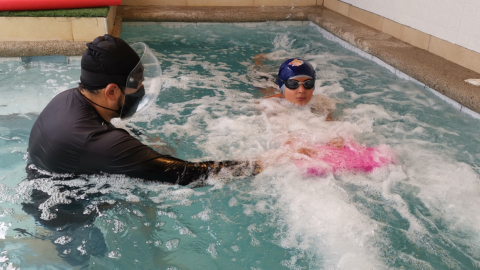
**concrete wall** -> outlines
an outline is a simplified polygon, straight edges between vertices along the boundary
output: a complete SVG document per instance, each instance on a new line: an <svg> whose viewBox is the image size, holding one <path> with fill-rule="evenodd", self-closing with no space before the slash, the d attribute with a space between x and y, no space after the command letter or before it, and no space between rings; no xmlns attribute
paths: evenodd
<svg viewBox="0 0 480 270"><path fill-rule="evenodd" d="M323 0L174 0L176 1L168 0L122 0L122 5L159 5L182 6L245 6L243 7L250 6L308 6L323 5Z"/></svg>
<svg viewBox="0 0 480 270"><path fill-rule="evenodd" d="M325 7L399 39L403 41L433 53L455 63L480 73L480 0L361 0L324 0ZM432 9L427 11L428 7Z"/></svg>

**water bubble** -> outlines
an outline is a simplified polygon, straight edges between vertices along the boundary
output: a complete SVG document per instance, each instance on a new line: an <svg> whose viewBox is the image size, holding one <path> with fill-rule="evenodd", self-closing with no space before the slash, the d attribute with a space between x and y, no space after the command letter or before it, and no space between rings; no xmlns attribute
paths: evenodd
<svg viewBox="0 0 480 270"><path fill-rule="evenodd" d="M251 243L251 245L255 246L259 246L260 244L259 240L252 236Z"/></svg>
<svg viewBox="0 0 480 270"><path fill-rule="evenodd" d="M157 228L165 226L167 224L164 222L159 222L155 224L155 228L156 226Z"/></svg>
<svg viewBox="0 0 480 270"><path fill-rule="evenodd" d="M236 206L238 203L237 199L234 197L232 197L229 201L228 203L230 207Z"/></svg>
<svg viewBox="0 0 480 270"><path fill-rule="evenodd" d="M207 249L206 249L208 253L210 253L213 258L216 258L217 256L217 252L215 246L216 246L215 243L211 243Z"/></svg>
<svg viewBox="0 0 480 270"><path fill-rule="evenodd" d="M186 227L182 228L180 228L179 231L180 234L183 235L187 234L192 236L195 237L197 236L191 231L191 230Z"/></svg>
<svg viewBox="0 0 480 270"><path fill-rule="evenodd" d="M193 215L192 218L195 219L200 219L204 221L206 221L210 219L210 215L208 214L212 211L208 209L205 209L205 210L201 212L196 215Z"/></svg>
<svg viewBox="0 0 480 270"><path fill-rule="evenodd" d="M114 233L118 233L123 231L124 229L124 223L118 220L115 220L114 223L114 227L112 229Z"/></svg>
<svg viewBox="0 0 480 270"><path fill-rule="evenodd" d="M81 254L84 255L86 254L85 245L86 244L83 244L79 246L78 245L77 250L80 251Z"/></svg>
<svg viewBox="0 0 480 270"><path fill-rule="evenodd" d="M168 240L165 245L166 246L168 250L172 250L177 248L179 244L180 240L178 239L171 239L173 240Z"/></svg>
<svg viewBox="0 0 480 270"><path fill-rule="evenodd" d="M160 240L158 240L154 242L154 245L158 247L159 246L163 245L163 242Z"/></svg>
<svg viewBox="0 0 480 270"><path fill-rule="evenodd" d="M58 238L53 242L56 244L64 245L71 242L73 239L71 237L67 236L62 236Z"/></svg>
<svg viewBox="0 0 480 270"><path fill-rule="evenodd" d="M176 214L172 212L158 211L158 215L165 215L169 217L169 218L173 218L176 219L177 217L177 215Z"/></svg>
<svg viewBox="0 0 480 270"><path fill-rule="evenodd" d="M136 216L141 217L145 216L141 213L141 212L137 210L133 210L133 212Z"/></svg>
<svg viewBox="0 0 480 270"><path fill-rule="evenodd" d="M121 255L119 252L115 251L111 251L108 255L109 258L118 259L122 256Z"/></svg>
<svg viewBox="0 0 480 270"><path fill-rule="evenodd" d="M71 253L71 249L67 249L63 251L63 255L64 253L66 255Z"/></svg>

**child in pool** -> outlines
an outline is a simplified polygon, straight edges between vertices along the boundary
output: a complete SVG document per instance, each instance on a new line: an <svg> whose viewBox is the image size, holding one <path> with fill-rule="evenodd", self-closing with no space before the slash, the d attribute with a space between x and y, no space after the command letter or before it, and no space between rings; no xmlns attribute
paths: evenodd
<svg viewBox="0 0 480 270"><path fill-rule="evenodd" d="M315 114L326 115L326 121L332 121L333 119L332 115L335 108L335 102L329 98L323 95L313 95L315 87L315 71L312 65L306 61L301 59L289 59L281 65L276 80L279 87L263 87L259 89L266 98L276 98L283 99L290 102L292 104L303 107L307 105ZM267 79L271 76L268 71L268 66L264 65L264 63L268 56L267 54L263 53L253 57L255 65L254 69L260 73L262 79Z"/></svg>
<svg viewBox="0 0 480 270"><path fill-rule="evenodd" d="M331 140L326 144L306 142L300 138L288 138L283 147L287 151L295 153L291 158L292 162L308 176L314 176L323 175L330 172L336 173L345 172L369 172L376 168L388 165L394 163L394 157L393 153L388 146L384 145L371 147L367 147L356 142L352 139L346 140L340 136ZM315 86L315 71L311 64L304 60L300 59L289 59L281 65L278 74L278 83L281 93L273 95L267 98L278 98L287 100L291 103L302 107L307 105L312 99ZM333 120L330 112L327 121Z"/></svg>

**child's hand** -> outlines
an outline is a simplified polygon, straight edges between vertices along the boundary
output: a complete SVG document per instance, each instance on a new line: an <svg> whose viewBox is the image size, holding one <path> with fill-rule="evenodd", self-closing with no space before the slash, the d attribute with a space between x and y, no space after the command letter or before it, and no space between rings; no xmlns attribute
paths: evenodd
<svg viewBox="0 0 480 270"><path fill-rule="evenodd" d="M328 145L339 149L344 148L344 139L342 137L338 137L333 139L328 142Z"/></svg>

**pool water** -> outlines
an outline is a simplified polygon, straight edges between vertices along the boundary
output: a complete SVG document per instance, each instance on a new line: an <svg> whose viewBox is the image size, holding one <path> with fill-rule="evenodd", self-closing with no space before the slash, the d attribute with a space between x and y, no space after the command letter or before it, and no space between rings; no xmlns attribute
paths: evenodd
<svg viewBox="0 0 480 270"><path fill-rule="evenodd" d="M461 113L413 82L400 79L387 70L322 37L316 27L301 22L288 26L275 23L251 24L181 24L127 23L122 30L122 36L129 44L141 40L149 45L161 62L163 73L162 91L155 105L144 114L136 116L127 122L115 121L115 125L134 131L140 140L164 153L190 160L262 159L267 166L261 173L253 177L232 176L227 170L209 180L208 186L194 188L159 184L118 176L54 176L26 181L25 160L30 129L39 113L55 94L77 85L81 63L75 58L24 59L20 62L2 59L0 63L1 98L0 106L0 269L375 269L474 269L480 267L480 180L480 137L478 120ZM289 159L296 156L281 145L289 138L323 144L339 136L352 139L368 146L386 145L395 153L396 163L366 174L345 172L314 177L306 177ZM325 120L326 115L307 108L296 108L275 99L262 100L261 88L275 86L273 76L284 59L300 57L312 62L317 72L314 103L326 96L336 104L333 123ZM266 52L264 65L255 65L252 57Z"/></svg>

